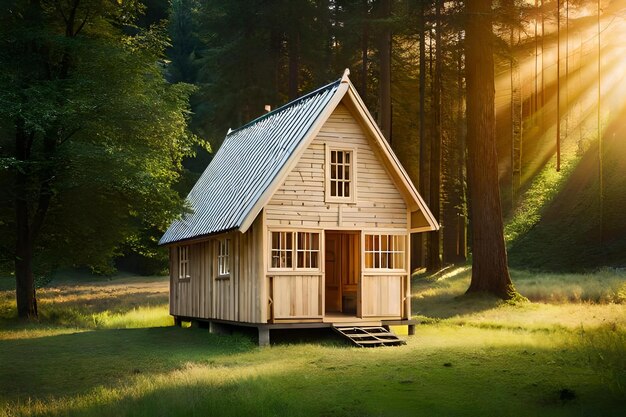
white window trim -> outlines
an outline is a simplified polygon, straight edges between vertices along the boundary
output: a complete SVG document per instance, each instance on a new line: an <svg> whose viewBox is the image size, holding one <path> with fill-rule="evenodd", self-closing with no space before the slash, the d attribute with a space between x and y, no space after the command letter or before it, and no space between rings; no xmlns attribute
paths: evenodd
<svg viewBox="0 0 626 417"><path fill-rule="evenodd" d="M189 267L189 245L177 246L178 275L178 280L190 280Z"/></svg>
<svg viewBox="0 0 626 417"><path fill-rule="evenodd" d="M317 229L296 230L294 229L270 229L268 232L268 271L271 272L311 272L318 273L321 271L322 253L322 238L323 234L321 230ZM299 249L297 243L297 233L314 233L318 235L318 249L314 251L318 252L318 268L301 268L297 267L297 255ZM272 267L272 254L273 250L272 243L272 232L283 233L290 233L292 236L292 246L291 250L292 267Z"/></svg>
<svg viewBox="0 0 626 417"><path fill-rule="evenodd" d="M364 273L380 273L384 272L395 273L407 273L406 267L407 253L407 234L401 232L379 231L371 230L369 231L363 231L362 252ZM368 236L397 236L403 241L403 250L385 251L367 251L366 242ZM367 267L367 253L378 254L380 257L382 254L397 253L402 253L402 268L385 268Z"/></svg>
<svg viewBox="0 0 626 417"><path fill-rule="evenodd" d="M231 239L225 237L216 240L217 246L217 257L216 255L217 263L217 278L226 278L230 277L230 269L231 243ZM221 251L225 248L225 252ZM223 268L225 266L226 270Z"/></svg>
<svg viewBox="0 0 626 417"><path fill-rule="evenodd" d="M335 146L327 144L325 146L325 202L344 203L348 203L353 204L357 202L357 155L356 148L352 146ZM350 192L350 197L343 197L331 196L331 172L330 168L331 162L331 151L338 151L349 152L351 153Z"/></svg>

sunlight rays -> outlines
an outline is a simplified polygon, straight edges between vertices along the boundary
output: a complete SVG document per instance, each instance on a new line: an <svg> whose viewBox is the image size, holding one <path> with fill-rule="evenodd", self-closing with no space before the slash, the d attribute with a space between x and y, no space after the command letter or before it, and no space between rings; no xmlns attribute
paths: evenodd
<svg viewBox="0 0 626 417"><path fill-rule="evenodd" d="M556 152L557 123L560 123L560 138L563 154L573 154L583 151L598 138L598 126L604 132L607 127L615 122L623 123L626 112L626 34L626 1L602 1L599 25L596 2L586 2L582 5L569 5L569 22L565 21L565 1L561 0L561 34L557 35L556 14L556 2L544 2L543 17L544 34L541 40L542 12L537 12L538 31L537 52L535 56L534 19L528 20L518 36L518 41L513 47L516 67L502 64L496 80L496 108L498 119L502 123L509 124L512 101L516 99L511 89L520 89L523 126L521 142L531 145L522 157L522 183L527 182ZM519 85L515 85L511 71L519 71ZM598 41L600 41L600 62L598 62ZM528 5L534 8L534 1L528 1ZM560 112L557 112L557 104L560 100ZM560 37L559 52L556 43Z"/></svg>

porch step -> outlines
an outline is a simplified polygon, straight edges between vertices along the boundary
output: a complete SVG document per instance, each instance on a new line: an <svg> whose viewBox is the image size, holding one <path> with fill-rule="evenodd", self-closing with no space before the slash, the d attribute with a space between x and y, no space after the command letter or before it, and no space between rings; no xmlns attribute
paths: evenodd
<svg viewBox="0 0 626 417"><path fill-rule="evenodd" d="M340 326L334 325L333 330L345 337L357 346L364 347L391 346L396 346L406 344L406 342L398 337L392 332L381 326Z"/></svg>

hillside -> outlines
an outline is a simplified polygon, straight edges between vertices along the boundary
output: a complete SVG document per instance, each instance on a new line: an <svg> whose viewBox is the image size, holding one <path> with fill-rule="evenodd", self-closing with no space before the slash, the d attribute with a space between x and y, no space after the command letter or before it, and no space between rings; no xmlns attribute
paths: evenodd
<svg viewBox="0 0 626 417"><path fill-rule="evenodd" d="M600 237L600 220L598 152L597 145L591 146L580 159L569 176L563 182L555 196L540 211L540 220L525 233L511 242L509 251L510 265L515 268L534 269L550 271L575 271L596 269L604 266L613 267L626 267L626 140L626 127L615 124L606 130L604 144L604 179L605 183L604 218L605 230L603 242Z"/></svg>

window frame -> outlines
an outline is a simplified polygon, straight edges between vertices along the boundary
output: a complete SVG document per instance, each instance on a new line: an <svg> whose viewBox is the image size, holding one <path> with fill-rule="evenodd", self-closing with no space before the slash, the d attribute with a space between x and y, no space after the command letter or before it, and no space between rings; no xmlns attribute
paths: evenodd
<svg viewBox="0 0 626 417"><path fill-rule="evenodd" d="M407 233L387 231L363 231L363 250L362 254L363 258L363 265L364 271L371 273L391 272L396 273L407 273L407 268L406 264L407 258ZM392 268L386 267L376 267L374 257L378 255L379 265L383 265L383 256L387 258L387 265L393 261ZM383 236L387 238L387 245L392 242L392 247L387 246L387 249L383 250L382 239ZM368 239L369 235L373 238L371 250L368 250ZM368 255L372 254L372 266L368 266ZM399 254L401 266L397 267L395 260ZM374 238L378 236L378 248L375 249ZM397 241L401 246L399 249L394 247ZM390 242L389 237L392 237Z"/></svg>
<svg viewBox="0 0 626 417"><path fill-rule="evenodd" d="M325 201L328 202L356 204L357 200L357 155L356 148L348 145L336 146L325 144ZM349 197L337 196L331 196L331 184L333 180L331 177L331 164L332 152L342 152L350 154L350 177L348 180L350 196ZM334 180L339 181L345 182L345 179Z"/></svg>
<svg viewBox="0 0 626 417"><path fill-rule="evenodd" d="M189 251L190 245L181 245L176 248L178 265L178 281L188 281L191 277L189 271L190 270L189 265L190 264L189 259Z"/></svg>
<svg viewBox="0 0 626 417"><path fill-rule="evenodd" d="M216 277L222 279L230 278L231 267L230 263L231 251L231 239L227 237L216 239L216 268L217 270ZM223 266L227 267L227 270L224 272Z"/></svg>
<svg viewBox="0 0 626 417"><path fill-rule="evenodd" d="M276 229L270 229L268 235L268 271L273 272L313 272L317 273L321 272L322 252L322 231L317 229L312 230ZM291 256L291 266L279 267L272 266L273 254L277 250L284 252L289 252ZM291 248L287 249L275 249L273 246L273 233L287 234L291 236ZM298 244L298 234L302 233L312 235L317 234L317 249L308 248L304 244L305 248L300 248ZM298 253L310 254L317 253L317 267L298 267Z"/></svg>

